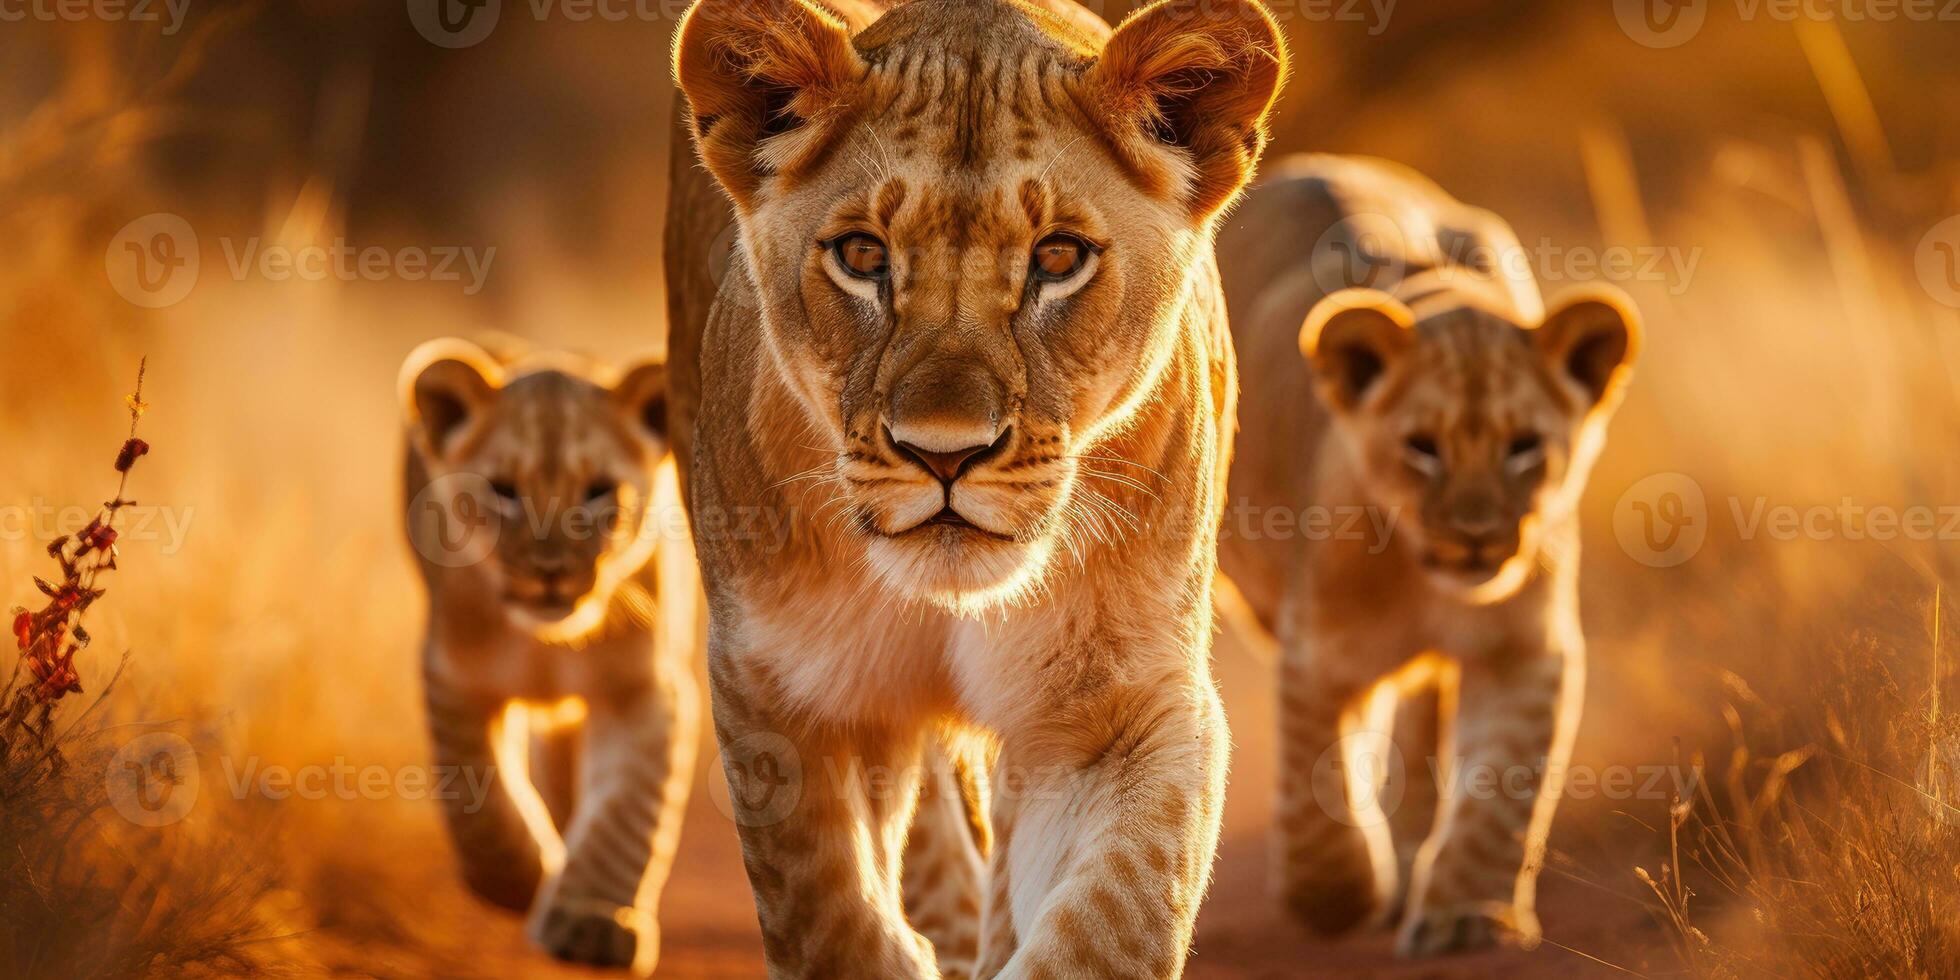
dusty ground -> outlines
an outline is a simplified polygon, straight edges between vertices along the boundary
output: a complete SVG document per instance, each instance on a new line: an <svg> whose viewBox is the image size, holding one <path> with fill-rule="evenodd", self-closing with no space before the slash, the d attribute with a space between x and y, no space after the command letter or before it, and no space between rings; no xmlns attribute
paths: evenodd
<svg viewBox="0 0 1960 980"><path fill-rule="evenodd" d="M1652 954L1661 937L1644 911L1633 902L1556 872L1546 874L1540 900L1548 942L1535 952L1500 952L1413 963L1396 960L1387 933L1330 943L1318 940L1285 917L1267 891L1266 820L1274 755L1267 739L1239 736L1225 834L1212 893L1202 914L1188 975L1195 978L1366 977L1395 978L1510 977L1577 977L1625 975L1590 959ZM681 851L662 906L663 952L658 976L678 978L763 977L759 937L733 827L711 803L703 775L692 798ZM418 890L450 925L434 932L472 936L473 961L485 976L588 977L597 973L553 963L527 945L516 917L476 905L456 884L447 858L422 864L427 880ZM1229 635L1220 642L1220 670L1235 730L1249 734L1273 723L1261 648ZM417 838L417 847L443 848L434 820L416 818L403 832Z"/></svg>

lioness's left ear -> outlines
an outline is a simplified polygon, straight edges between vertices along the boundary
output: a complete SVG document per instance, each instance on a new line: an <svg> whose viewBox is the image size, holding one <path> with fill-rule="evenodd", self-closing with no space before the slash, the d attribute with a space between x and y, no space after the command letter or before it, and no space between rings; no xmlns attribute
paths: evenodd
<svg viewBox="0 0 1960 980"><path fill-rule="evenodd" d="M1092 88L1108 115L1111 140L1119 154L1145 174L1163 180L1168 190L1181 193L1198 219L1205 219L1226 205L1249 180L1266 142L1268 116L1286 74L1287 51L1278 27L1259 0L1162 0L1128 17L1110 39L1091 73ZM1183 157L1183 166L1166 170L1161 160L1165 150Z"/></svg>
<svg viewBox="0 0 1960 980"><path fill-rule="evenodd" d="M1564 295L1552 305L1552 311L1535 334L1539 347L1557 374L1578 386L1590 398L1592 407L1610 409L1616 405L1631 375L1641 342L1640 319L1632 301L1622 290L1597 284Z"/></svg>
<svg viewBox="0 0 1960 980"><path fill-rule="evenodd" d="M646 435L664 444L667 438L667 370L663 362L647 361L627 370L612 390L615 404L629 424L641 427Z"/></svg>
<svg viewBox="0 0 1960 980"><path fill-rule="evenodd" d="M746 208L767 177L792 170L819 150L828 137L824 126L837 116L844 91L862 74L865 66L852 47L846 25L830 13L803 0L695 0L676 31L673 56L675 80L687 98L692 139L704 164L738 206Z"/></svg>

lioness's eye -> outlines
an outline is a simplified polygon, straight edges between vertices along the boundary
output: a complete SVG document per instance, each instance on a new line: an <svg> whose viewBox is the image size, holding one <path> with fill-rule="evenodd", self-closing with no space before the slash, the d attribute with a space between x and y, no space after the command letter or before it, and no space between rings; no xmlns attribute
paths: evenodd
<svg viewBox="0 0 1960 980"><path fill-rule="evenodd" d="M518 489L508 481L491 481L490 486L493 492L501 501L514 502L518 500Z"/></svg>
<svg viewBox="0 0 1960 980"><path fill-rule="evenodd" d="M1405 441L1405 445L1409 452L1421 457L1435 458L1439 456L1438 448L1432 437L1417 434L1409 436Z"/></svg>
<svg viewBox="0 0 1960 980"><path fill-rule="evenodd" d="M1514 437L1509 444L1508 449L1509 456L1514 457L1526 456L1539 450L1542 446L1542 438L1535 434L1528 434Z"/></svg>
<svg viewBox="0 0 1960 980"><path fill-rule="evenodd" d="M1060 282L1069 279L1078 272L1086 261L1090 252L1090 246L1082 240L1071 235L1057 234L1046 237L1035 246L1031 262L1032 273L1037 280L1048 282Z"/></svg>
<svg viewBox="0 0 1960 980"><path fill-rule="evenodd" d="M887 247L875 237L861 232L852 232L831 241L831 248L840 266L853 277L870 280L882 280L887 276L889 268Z"/></svg>
<svg viewBox="0 0 1960 980"><path fill-rule="evenodd" d="M590 503L599 501L615 492L618 486L614 481L606 480L597 480L588 485L586 492L586 501Z"/></svg>

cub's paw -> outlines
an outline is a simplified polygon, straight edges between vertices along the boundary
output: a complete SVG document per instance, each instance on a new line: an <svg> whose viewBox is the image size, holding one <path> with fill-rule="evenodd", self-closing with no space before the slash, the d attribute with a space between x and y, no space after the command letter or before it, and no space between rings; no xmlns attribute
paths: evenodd
<svg viewBox="0 0 1960 980"><path fill-rule="evenodd" d="M1499 944L1528 950L1536 947L1543 936L1534 912L1501 903L1464 903L1418 910L1405 921L1397 937L1396 948L1398 955L1410 958L1433 956L1484 949Z"/></svg>
<svg viewBox="0 0 1960 980"><path fill-rule="evenodd" d="M533 939L555 958L572 962L607 967L629 967L642 976L651 973L658 954L659 935L657 925L650 914L631 907L589 898L556 897L532 919Z"/></svg>

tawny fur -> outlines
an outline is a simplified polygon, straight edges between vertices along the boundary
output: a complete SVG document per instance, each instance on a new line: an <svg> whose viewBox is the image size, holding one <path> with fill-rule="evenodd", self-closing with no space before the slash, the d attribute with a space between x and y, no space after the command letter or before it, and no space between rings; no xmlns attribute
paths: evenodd
<svg viewBox="0 0 1960 980"><path fill-rule="evenodd" d="M1319 156L1284 161L1220 237L1233 330L1244 359L1244 413L1221 544L1221 565L1281 645L1281 778L1277 869L1283 900L1311 925L1330 933L1400 915L1399 952L1415 956L1505 941L1536 944L1535 885L1582 701L1584 651L1577 604L1577 502L1637 353L1638 329L1626 298L1603 286L1560 302L1546 315L1516 237L1499 218L1459 203L1413 172L1379 161Z"/></svg>
<svg viewBox="0 0 1960 980"><path fill-rule="evenodd" d="M1236 384L1211 249L1212 222L1250 175L1285 58L1271 18L1247 0L1157 4L1115 31L1068 1L923 0L890 9L837 4L827 13L795 0L702 0L678 31L675 66L699 163L677 160L667 239L675 432L708 593L715 718L773 977L1178 976L1215 847L1228 739L1209 670L1210 586ZM1030 281L1033 245L1060 229L1102 249L1065 287ZM888 280L853 279L823 244L850 233L874 234L890 248ZM894 432L934 453L987 443L977 462L944 483L905 458ZM733 256L714 252L735 223ZM991 759L983 789L972 757ZM966 523L926 523L951 509Z"/></svg>
<svg viewBox="0 0 1960 980"><path fill-rule="evenodd" d="M484 801L459 795L445 802L448 823L466 879L487 900L530 913L529 934L549 952L564 959L651 972L659 955L655 909L674 854L696 750L700 700L692 671L698 585L664 436L665 371L655 362L621 373L568 357L444 340L419 347L403 368L402 397L407 449L406 516L430 602L422 668L436 763L473 770L475 784L495 773Z"/></svg>

